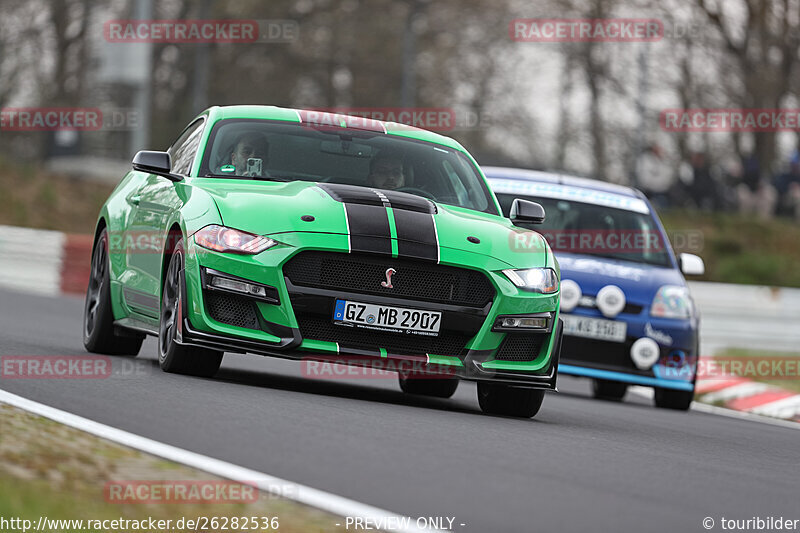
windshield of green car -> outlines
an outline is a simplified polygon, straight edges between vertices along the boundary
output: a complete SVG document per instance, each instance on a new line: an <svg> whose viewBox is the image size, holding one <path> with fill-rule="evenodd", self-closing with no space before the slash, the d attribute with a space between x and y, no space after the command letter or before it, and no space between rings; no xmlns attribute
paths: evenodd
<svg viewBox="0 0 800 533"><path fill-rule="evenodd" d="M569 200L498 193L496 196L505 216L509 215L515 197L537 202L543 206L546 214L544 223L535 225L522 223L516 224L540 232L547 240L554 252L573 253L661 266L670 266L668 244L652 216L647 213Z"/></svg>
<svg viewBox="0 0 800 533"><path fill-rule="evenodd" d="M485 183L469 159L462 153L446 146L370 131L313 126L308 124L292 124L263 120L225 119L216 123L210 135L199 172L200 177L253 179L268 181L306 181L355 185L411 193L441 203L494 214L498 214Z"/></svg>

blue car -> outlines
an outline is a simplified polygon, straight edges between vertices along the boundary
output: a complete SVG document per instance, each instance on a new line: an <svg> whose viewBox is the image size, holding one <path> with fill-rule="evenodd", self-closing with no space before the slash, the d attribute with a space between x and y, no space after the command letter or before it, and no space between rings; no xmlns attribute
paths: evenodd
<svg viewBox="0 0 800 533"><path fill-rule="evenodd" d="M703 275L703 260L694 254L675 255L657 215L645 196L638 190L600 181L551 173L499 167L482 167L506 217L510 214L515 197L541 203L547 215L543 223L524 229L508 245L521 253L535 253L537 240L533 231L543 234L555 253L561 269L561 317L565 323L559 370L561 374L591 378L594 397L621 401L630 385L653 387L656 407L688 410L693 398L699 346L698 331L699 319L683 275Z"/></svg>

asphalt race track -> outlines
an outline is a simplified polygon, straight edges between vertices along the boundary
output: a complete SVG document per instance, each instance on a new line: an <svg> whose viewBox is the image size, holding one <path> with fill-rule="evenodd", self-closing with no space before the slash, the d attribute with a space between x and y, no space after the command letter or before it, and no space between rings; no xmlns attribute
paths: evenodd
<svg viewBox="0 0 800 533"><path fill-rule="evenodd" d="M325 380L302 378L299 363L252 356L227 355L216 379L200 379L162 373L156 364L154 340L148 340L137 359L115 360L114 374L108 379L0 379L1 389L134 433L406 515L455 517L455 531L495 532L560 531L703 531L704 517L724 518L780 517L800 519L800 432L792 429L696 412L684 413L654 409L649 400L629 394L625 403L617 404L590 399L588 382L561 378L559 394L548 395L537 419L525 420L486 416L479 411L474 385L462 383L453 400L414 398L401 393L394 379ZM49 298L0 291L0 355L84 355L80 333L83 299L72 297Z"/></svg>

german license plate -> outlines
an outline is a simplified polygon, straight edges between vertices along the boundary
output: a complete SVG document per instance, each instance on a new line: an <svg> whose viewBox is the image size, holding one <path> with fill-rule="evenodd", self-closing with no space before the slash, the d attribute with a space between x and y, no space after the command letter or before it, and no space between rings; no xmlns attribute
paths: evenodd
<svg viewBox="0 0 800 533"><path fill-rule="evenodd" d="M336 300L333 318L334 323L368 329L431 336L438 336L441 323L441 312L420 310L400 307L373 304L342 300Z"/></svg>
<svg viewBox="0 0 800 533"><path fill-rule="evenodd" d="M564 321L564 334L580 337L617 342L624 342L626 338L627 324L626 322L593 318L562 314L561 316Z"/></svg>

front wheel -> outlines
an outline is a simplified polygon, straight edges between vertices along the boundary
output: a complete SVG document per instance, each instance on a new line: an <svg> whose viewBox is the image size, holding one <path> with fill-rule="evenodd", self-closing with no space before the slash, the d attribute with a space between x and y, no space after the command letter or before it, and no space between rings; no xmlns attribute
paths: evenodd
<svg viewBox="0 0 800 533"><path fill-rule="evenodd" d="M657 407L684 411L689 409L693 400L694 395L694 391L683 391L659 388L655 388L654 393L654 402Z"/></svg>
<svg viewBox="0 0 800 533"><path fill-rule="evenodd" d="M162 295L159 329L159 366L166 372L190 375L202 377L211 377L218 371L224 354L218 351L207 349L181 345L176 342L176 334L182 319L182 306L184 299L183 289L184 285L183 270L183 248L182 241L178 241L171 257L164 283Z"/></svg>
<svg viewBox="0 0 800 533"><path fill-rule="evenodd" d="M478 382L477 386L479 405L484 413L526 418L530 418L536 415L539 411L544 398L545 391L541 390L515 387L501 384L486 382Z"/></svg>

